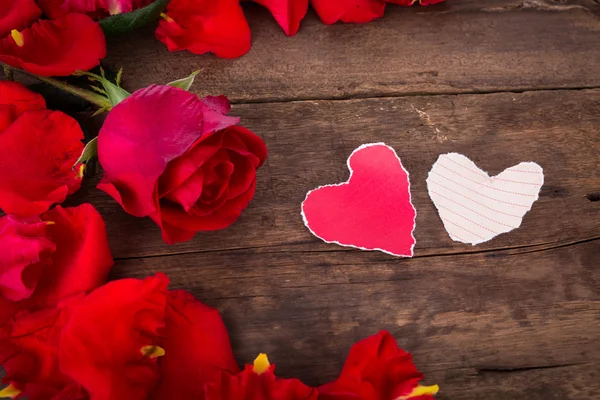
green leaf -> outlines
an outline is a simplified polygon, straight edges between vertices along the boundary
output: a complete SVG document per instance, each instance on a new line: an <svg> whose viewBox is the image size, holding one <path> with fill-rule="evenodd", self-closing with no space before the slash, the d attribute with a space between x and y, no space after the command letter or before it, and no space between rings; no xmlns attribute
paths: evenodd
<svg viewBox="0 0 600 400"><path fill-rule="evenodd" d="M120 87L118 83L116 84L107 79L105 75L105 71L100 67L100 75L86 71L77 71L72 75L79 76L86 76L90 81L98 83L104 88L102 89L94 85L90 85L90 87L100 93L104 94L109 103L110 103L108 107L102 107L109 110L131 95L129 92ZM122 70L120 70L116 77L117 82L121 80Z"/></svg>
<svg viewBox="0 0 600 400"><path fill-rule="evenodd" d="M180 88L184 90L188 91L193 84L194 82L195 77L199 74L200 70L193 72L190 76L168 83L169 86Z"/></svg>
<svg viewBox="0 0 600 400"><path fill-rule="evenodd" d="M77 165L83 163L87 163L91 159L97 156L98 150L98 146L97 142L99 137L95 137L90 141L87 144L84 148L83 152L75 163L72 168L74 170Z"/></svg>
<svg viewBox="0 0 600 400"><path fill-rule="evenodd" d="M107 35L118 34L123 34L144 26L158 19L161 13L170 1L168 0L156 0L156 1L147 6L128 13L116 14L99 21L102 28Z"/></svg>

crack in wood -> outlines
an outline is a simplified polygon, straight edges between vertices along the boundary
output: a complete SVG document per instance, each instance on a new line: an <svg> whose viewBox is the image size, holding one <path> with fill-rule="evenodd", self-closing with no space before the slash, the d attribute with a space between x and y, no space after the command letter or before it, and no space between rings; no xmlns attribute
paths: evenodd
<svg viewBox="0 0 600 400"><path fill-rule="evenodd" d="M484 374L495 373L516 373L530 371L543 370L548 369L567 368L575 366L588 365L592 363L586 362L579 362L577 363L551 364L552 365L523 366L522 367L516 366L487 366L475 367L478 375Z"/></svg>
<svg viewBox="0 0 600 400"><path fill-rule="evenodd" d="M600 240L600 236L562 243L556 242L498 248L470 251L434 254L416 255L412 258L425 258L472 255L478 254L502 252L525 249L525 251L511 253L506 255L517 255L543 251L547 251L586 243L594 241ZM302 245L307 243L287 243L274 245L218 249L184 252L177 253L148 255L136 257L114 257L115 261L136 260L161 257L172 257L199 254L248 251L298 245ZM323 250L302 250L296 251L288 249L284 249L280 251L261 252L260 254L301 254L353 252L360 252L362 251L349 248L339 248L341 249ZM399 258L392 258L388 260L378 260L381 262L391 261L396 262Z"/></svg>

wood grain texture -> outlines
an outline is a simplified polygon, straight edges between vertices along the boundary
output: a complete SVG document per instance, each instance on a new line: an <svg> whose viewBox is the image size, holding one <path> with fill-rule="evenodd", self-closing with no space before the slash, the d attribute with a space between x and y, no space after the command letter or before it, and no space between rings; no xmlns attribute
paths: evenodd
<svg viewBox="0 0 600 400"><path fill-rule="evenodd" d="M110 40L107 64L114 69L124 66L124 81L132 89L155 83L166 83L200 69L196 91L201 94L225 93L236 102L302 99L322 99L434 93L471 93L508 90L517 91L532 89L600 87L600 77L597 67L600 63L600 5L593 0L565 1L539 0L451 0L444 4L428 7L405 8L389 5L384 18L365 25L323 25L314 12L310 11L296 37L286 37L266 9L254 4L244 4L253 37L252 49L246 56L235 60L223 60L210 55L197 56L186 52L169 53L164 45L156 40L150 30Z"/></svg>

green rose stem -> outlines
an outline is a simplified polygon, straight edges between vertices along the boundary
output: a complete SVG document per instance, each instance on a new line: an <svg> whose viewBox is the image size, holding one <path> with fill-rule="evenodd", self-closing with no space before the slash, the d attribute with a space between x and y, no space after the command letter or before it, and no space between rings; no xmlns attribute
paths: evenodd
<svg viewBox="0 0 600 400"><path fill-rule="evenodd" d="M57 88L81 98L93 104L103 111L112 108L112 104L106 97L88 90L83 89L59 80L54 78L46 77L41 76L29 73L23 70L17 70L27 75ZM12 77L14 69L4 64L3 64L5 75L9 70Z"/></svg>

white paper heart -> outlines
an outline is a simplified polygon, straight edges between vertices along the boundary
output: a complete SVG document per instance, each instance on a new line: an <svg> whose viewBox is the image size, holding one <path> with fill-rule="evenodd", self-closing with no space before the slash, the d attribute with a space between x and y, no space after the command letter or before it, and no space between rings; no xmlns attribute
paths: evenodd
<svg viewBox="0 0 600 400"><path fill-rule="evenodd" d="M499 234L508 232L519 227L525 214L530 210L533 204L538 198L544 179L542 167L533 162L524 162L509 168L492 178L465 156L457 153L441 154L430 171L427 179L428 193L437 209L447 232L453 240L474 245L488 241Z"/></svg>

